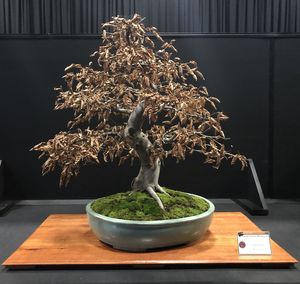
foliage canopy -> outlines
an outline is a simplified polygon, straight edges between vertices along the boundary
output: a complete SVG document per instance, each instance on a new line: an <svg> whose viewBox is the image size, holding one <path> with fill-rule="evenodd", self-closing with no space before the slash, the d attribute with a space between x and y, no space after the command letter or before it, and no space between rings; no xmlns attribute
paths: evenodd
<svg viewBox="0 0 300 284"><path fill-rule="evenodd" d="M145 136L152 142L148 150L152 162L172 157L179 161L184 160L186 155L196 152L205 156L205 162L218 168L223 159L229 159L233 165L239 159L243 168L247 164L246 159L242 154L229 152L225 147L224 142L226 138L220 123L228 118L223 112L217 111L216 105L220 102L217 98L209 95L207 90L203 83L204 78L195 61L184 62L176 55L177 51L174 45L175 40L166 43L158 33L156 27L144 27L141 16L136 14L130 19L115 17L109 22L102 25L102 45L90 56L94 59L87 67L80 64L72 64L65 69L66 73L63 77L66 85L54 89L59 93L55 105L55 110L74 109L74 118L68 122L68 131L58 133L54 138L34 146L32 150L41 151L46 160L43 165L43 174L47 173L59 166L61 170L60 185L67 184L71 177L78 174L80 166L89 162L113 161L117 159L120 165L127 159L134 159L138 157L134 147L123 137L129 116L142 101L144 107L143 116ZM196 84L188 83L193 80L201 82Z"/></svg>

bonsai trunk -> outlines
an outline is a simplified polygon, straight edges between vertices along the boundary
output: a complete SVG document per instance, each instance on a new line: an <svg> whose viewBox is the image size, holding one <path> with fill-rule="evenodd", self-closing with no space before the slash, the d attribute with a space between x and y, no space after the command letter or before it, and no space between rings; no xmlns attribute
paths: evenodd
<svg viewBox="0 0 300 284"><path fill-rule="evenodd" d="M133 179L131 187L133 192L138 191L147 191L157 202L160 208L164 210L164 207L159 197L156 192L157 191L167 194L159 185L158 182L160 171L161 162L158 157L152 164L150 157L150 149L152 144L146 135L142 131L143 114L145 106L144 107L144 102L140 102L130 116L127 125L125 129L125 138L129 144L137 153L141 163L139 173L137 177Z"/></svg>

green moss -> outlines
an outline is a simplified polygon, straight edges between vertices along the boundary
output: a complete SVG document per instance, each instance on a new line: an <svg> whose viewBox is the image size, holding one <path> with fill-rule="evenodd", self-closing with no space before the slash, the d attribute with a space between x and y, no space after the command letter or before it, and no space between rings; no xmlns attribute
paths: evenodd
<svg viewBox="0 0 300 284"><path fill-rule="evenodd" d="M94 212L110 217L128 220L161 220L181 218L200 214L208 210L209 204L202 198L189 195L186 193L165 188L164 188L169 194L169 196L160 192L158 194L164 205L165 211L160 209L156 201L146 192L138 192L130 194L130 190L129 192L118 193L95 200L91 206Z"/></svg>

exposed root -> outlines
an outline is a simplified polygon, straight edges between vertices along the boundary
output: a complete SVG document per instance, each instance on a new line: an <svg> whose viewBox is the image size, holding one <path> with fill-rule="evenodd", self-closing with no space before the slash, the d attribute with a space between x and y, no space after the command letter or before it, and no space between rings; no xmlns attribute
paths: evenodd
<svg viewBox="0 0 300 284"><path fill-rule="evenodd" d="M160 185L156 184L155 187L158 191L165 194L169 196L169 195Z"/></svg>
<svg viewBox="0 0 300 284"><path fill-rule="evenodd" d="M151 196L155 199L159 206L162 210L166 210L165 209L162 202L157 194L153 188L149 186L146 190L148 191Z"/></svg>

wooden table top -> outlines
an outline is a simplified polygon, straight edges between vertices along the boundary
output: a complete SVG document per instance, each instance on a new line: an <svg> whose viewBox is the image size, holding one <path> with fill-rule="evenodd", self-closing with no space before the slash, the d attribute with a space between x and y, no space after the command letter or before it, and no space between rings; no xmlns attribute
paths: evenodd
<svg viewBox="0 0 300 284"><path fill-rule="evenodd" d="M209 230L206 234L203 239L186 245L165 249L146 252L128 252L116 250L109 246L104 244L97 239L91 231L85 214L62 214L50 215L24 243L2 264L12 268L31 266L64 265L121 265L186 264L269 264L292 264L298 261L272 240L271 243L272 255L239 256L237 248L237 232L242 231L262 231L243 214L239 212L216 212Z"/></svg>

